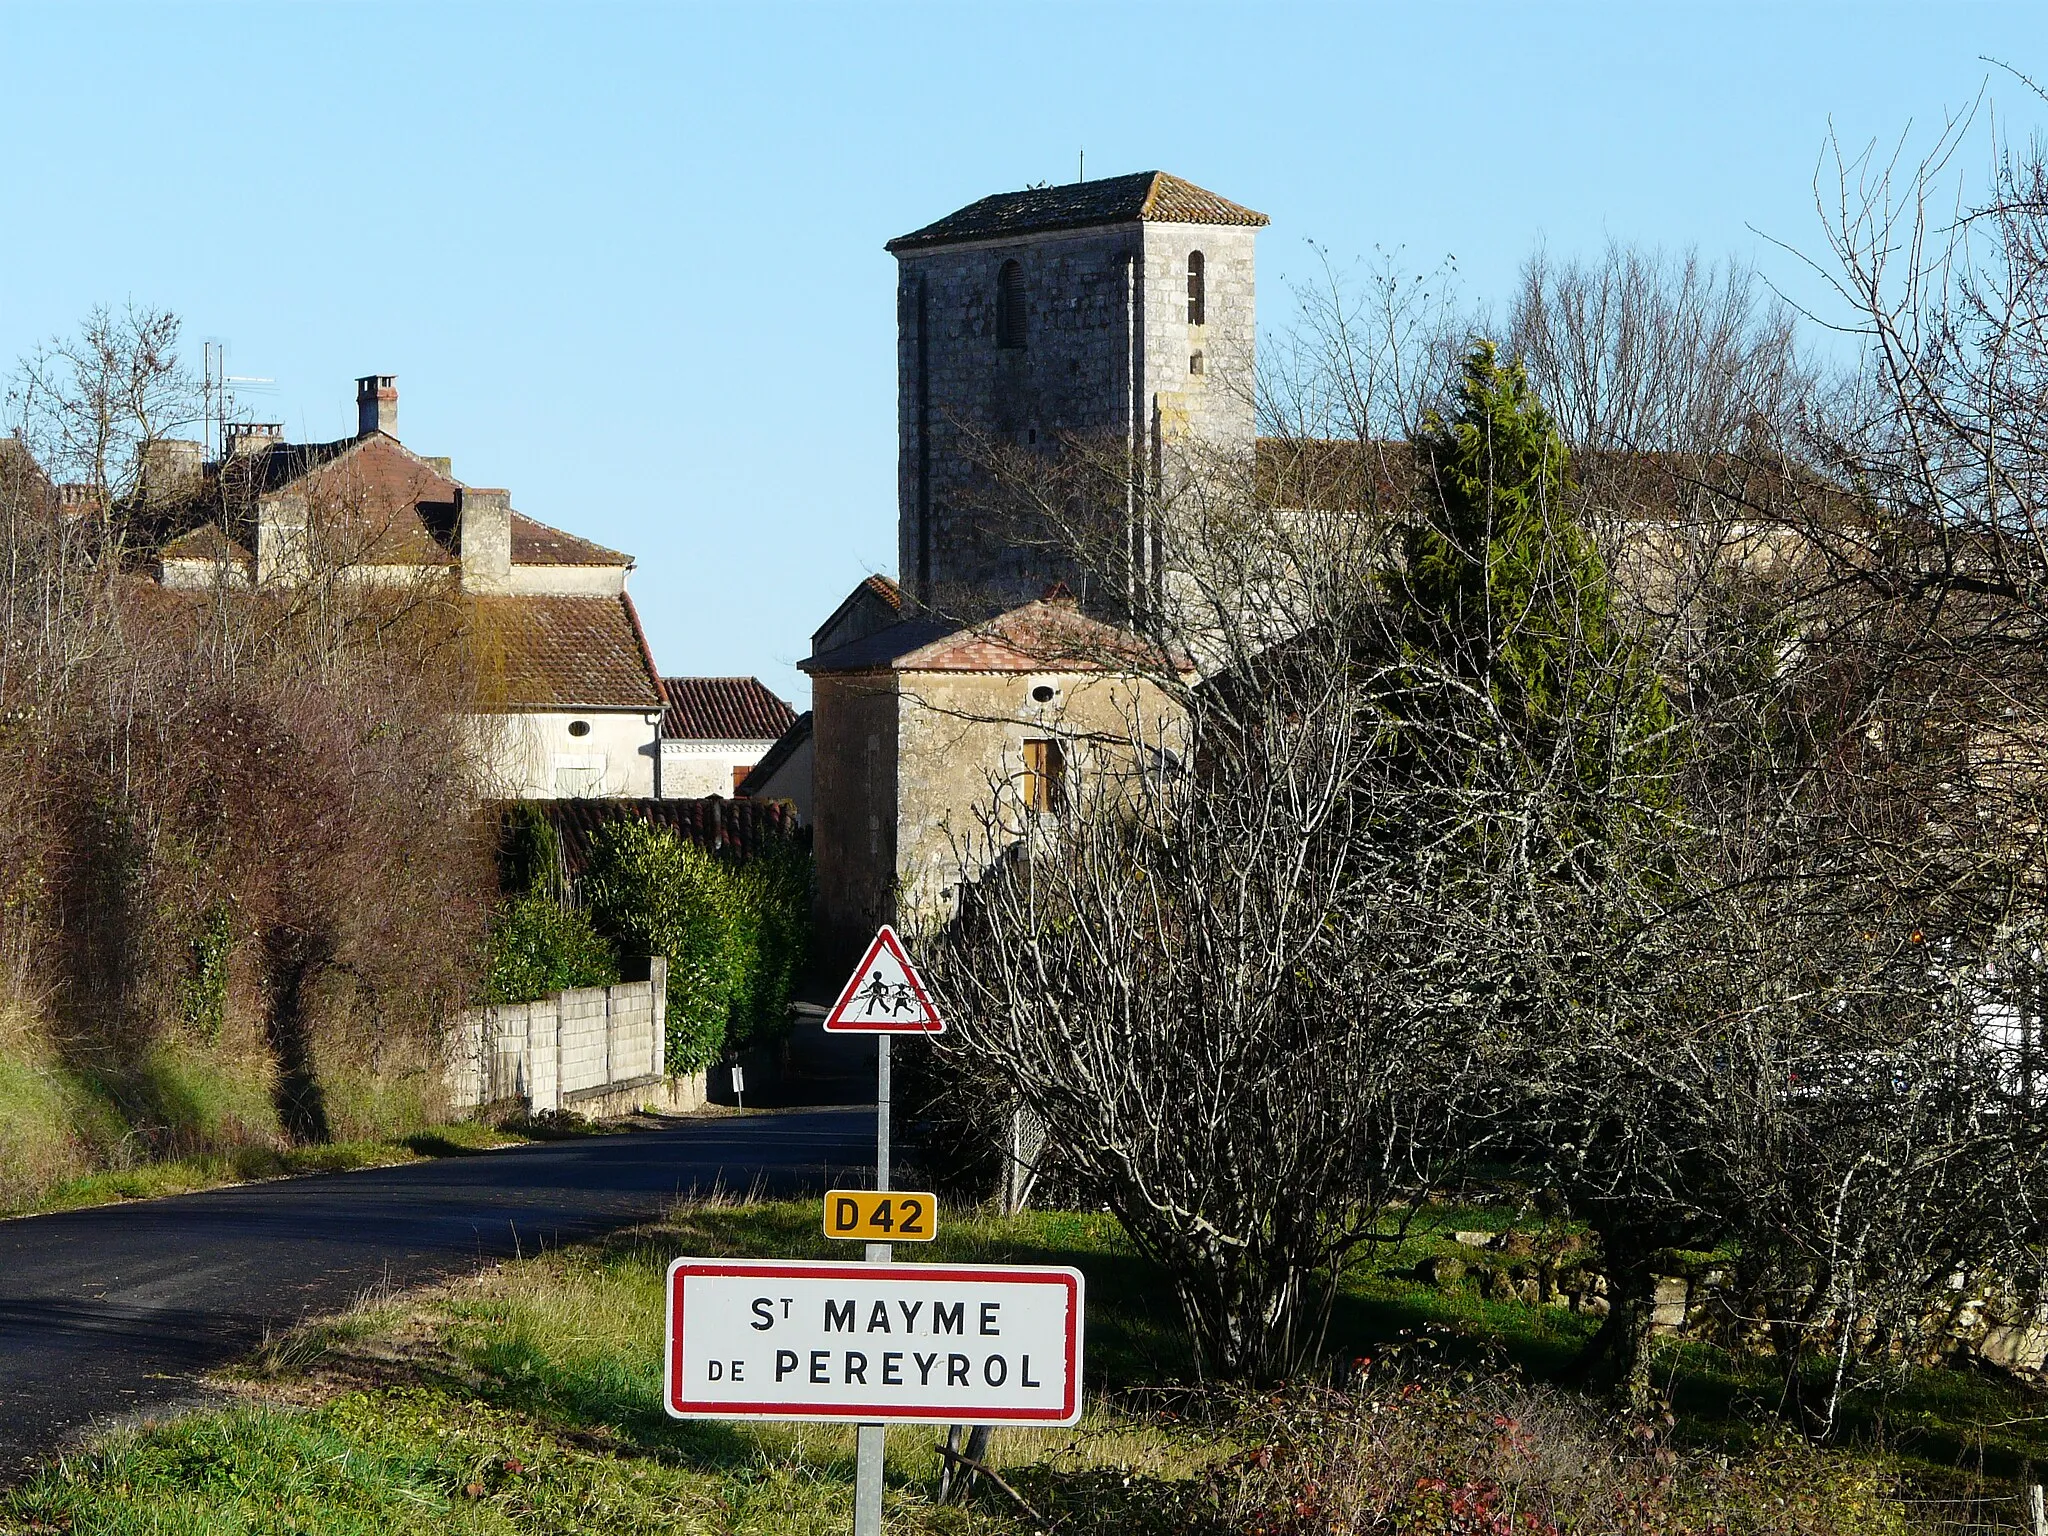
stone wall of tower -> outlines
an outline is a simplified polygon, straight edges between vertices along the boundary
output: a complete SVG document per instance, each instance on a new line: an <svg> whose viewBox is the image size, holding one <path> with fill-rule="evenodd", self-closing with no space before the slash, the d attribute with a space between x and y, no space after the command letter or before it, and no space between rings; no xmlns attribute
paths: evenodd
<svg viewBox="0 0 2048 1536"><path fill-rule="evenodd" d="M1151 223L1143 225L1145 283L1142 397L1150 417L1147 423L1153 481L1171 497L1178 476L1210 466L1213 458L1251 453L1255 435L1254 386L1256 355L1255 229L1239 227ZM1197 251L1204 257L1205 311L1201 325L1188 320L1188 257Z"/></svg>
<svg viewBox="0 0 2048 1536"><path fill-rule="evenodd" d="M899 254L899 580L914 608L972 618L1042 595L1054 581L1063 581L1091 607L1112 606L1117 594L1100 592L1102 573L1079 570L1028 525L990 464L1000 456L1050 455L1061 442L1077 440L1111 456L1127 451L1143 473L1155 473L1176 458L1166 445L1191 433L1216 444L1251 444L1250 382L1254 335L1252 229L1136 223L907 251ZM1020 349L1000 348L996 338L998 273L1009 259L1022 267L1026 341ZM1187 321L1187 256L1198 248L1206 256L1207 324L1193 328ZM1203 373L1190 373L1190 358L1203 353Z"/></svg>

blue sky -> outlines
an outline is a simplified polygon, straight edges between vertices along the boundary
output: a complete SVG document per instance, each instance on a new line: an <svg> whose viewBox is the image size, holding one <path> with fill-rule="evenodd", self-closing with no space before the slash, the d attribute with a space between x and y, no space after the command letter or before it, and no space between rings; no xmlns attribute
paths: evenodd
<svg viewBox="0 0 2048 1536"><path fill-rule="evenodd" d="M1567 255L1616 239L1754 259L1797 293L1805 280L1761 235L1818 249L1812 178L1830 123L1852 144L1933 128L1985 86L2023 128L2048 113L1984 58L2048 74L2048 6L1979 4L1572 5L1042 4L852 5L33 4L1 2L0 360L74 324L93 303L133 300L183 314L189 341L225 340L231 372L277 380L245 403L305 438L353 431L352 378L375 370L400 376L402 438L472 483L510 486L521 511L637 555L632 587L665 672L754 673L801 702L807 634L862 575L894 566L893 269L882 242L986 193L1089 173L1166 168L1272 215L1261 244L1262 327L1284 331L1315 242L1342 262L1388 249L1419 268L1451 255L1472 298L1501 295L1536 242Z"/></svg>

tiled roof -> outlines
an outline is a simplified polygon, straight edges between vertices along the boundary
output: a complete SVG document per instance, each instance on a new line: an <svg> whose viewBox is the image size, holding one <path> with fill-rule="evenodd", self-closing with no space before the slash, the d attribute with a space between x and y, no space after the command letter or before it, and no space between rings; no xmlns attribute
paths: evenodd
<svg viewBox="0 0 2048 1536"><path fill-rule="evenodd" d="M775 773L813 735L813 712L808 710L800 714L768 751L755 763L747 776L735 789L735 797L746 798L760 794Z"/></svg>
<svg viewBox="0 0 2048 1536"><path fill-rule="evenodd" d="M1062 594L1028 603L934 641L897 659L896 668L903 671L1029 672L1043 670L1090 670L1119 666L1153 667L1162 657L1136 635L1082 614L1073 599Z"/></svg>
<svg viewBox="0 0 2048 1536"><path fill-rule="evenodd" d="M887 627L900 619L903 603L901 590L894 581L876 573L864 578L812 634L813 653L821 653Z"/></svg>
<svg viewBox="0 0 2048 1536"><path fill-rule="evenodd" d="M473 598L474 630L482 696L490 704L513 709L631 708L653 711L664 703L631 599L622 595L598 597L544 596L494 596Z"/></svg>
<svg viewBox="0 0 2048 1536"><path fill-rule="evenodd" d="M1122 176L993 195L982 199L920 229L887 242L886 249L893 252L1043 232L1131 222L1185 223L1253 227L1269 224L1267 217L1165 172L1148 171Z"/></svg>
<svg viewBox="0 0 2048 1536"><path fill-rule="evenodd" d="M661 730L663 738L710 740L772 740L781 736L796 718L793 708L754 677L675 677L661 679L661 690L666 701Z"/></svg>
<svg viewBox="0 0 2048 1536"><path fill-rule="evenodd" d="M512 516L512 564L519 565L625 566L631 565L631 557L556 529L515 512Z"/></svg>
<svg viewBox="0 0 2048 1536"><path fill-rule="evenodd" d="M218 471L230 496L244 488L261 496L287 492L303 496L348 560L368 565L419 564L444 567L454 563L459 553L458 482L435 461L420 457L386 434L373 433L363 437L310 444L280 444L229 462ZM515 565L629 566L631 557L548 526L515 511L512 516L512 560Z"/></svg>
<svg viewBox="0 0 2048 1536"><path fill-rule="evenodd" d="M799 662L799 667L807 672L865 671L888 667L898 658L952 632L957 626L945 621L929 618L914 618L906 620Z"/></svg>
<svg viewBox="0 0 2048 1536"><path fill-rule="evenodd" d="M163 561L231 562L247 566L253 558L243 547L224 534L217 524L209 523L170 540L161 547L159 555Z"/></svg>
<svg viewBox="0 0 2048 1536"><path fill-rule="evenodd" d="M305 498L309 511L335 546L335 553L353 564L446 566L453 563L457 482L385 434L375 433L365 437L318 444L281 444L250 456L251 464L232 459L220 471L230 488L243 476L261 496L289 492Z"/></svg>
<svg viewBox="0 0 2048 1536"><path fill-rule="evenodd" d="M1082 614L1072 598L1057 594L1018 607L967 628L928 618L912 619L798 664L807 672L918 671L1023 672L1046 670L1078 671L1125 666L1148 669L1162 664L1162 657L1136 635Z"/></svg>

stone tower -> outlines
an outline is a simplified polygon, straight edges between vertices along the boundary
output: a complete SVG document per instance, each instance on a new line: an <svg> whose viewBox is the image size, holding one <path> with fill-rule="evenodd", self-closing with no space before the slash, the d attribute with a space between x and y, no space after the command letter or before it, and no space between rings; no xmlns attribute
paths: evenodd
<svg viewBox="0 0 2048 1536"><path fill-rule="evenodd" d="M1062 580L1092 608L1109 610L1138 601L1158 578L1156 546L1143 527L1144 488L1171 480L1185 447L1248 456L1254 447L1254 238L1268 218L1166 173L1156 171L991 196L887 244L899 263L899 579L911 609L969 619L1040 595ZM1077 443L1105 463L1128 465L1121 506L1104 509L1123 566L1107 592L1043 541L1025 534L1003 509L1004 484L1017 476L991 469L997 461L1027 465Z"/></svg>

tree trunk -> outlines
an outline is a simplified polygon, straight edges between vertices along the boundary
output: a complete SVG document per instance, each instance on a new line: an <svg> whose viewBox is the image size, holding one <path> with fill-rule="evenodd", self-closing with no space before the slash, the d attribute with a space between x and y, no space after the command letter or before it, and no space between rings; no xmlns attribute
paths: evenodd
<svg viewBox="0 0 2048 1536"><path fill-rule="evenodd" d="M296 1142L325 1142L330 1135L322 1091L315 1070L305 990L325 956L325 946L313 937L288 930L272 929L264 936L265 1032L278 1071L274 1100L282 1127Z"/></svg>
<svg viewBox="0 0 2048 1536"><path fill-rule="evenodd" d="M1567 1372L1567 1378L1608 1391L1618 1409L1632 1415L1648 1414L1656 1405L1650 1372L1656 1279L1647 1257L1630 1256L1620 1261L1609 1259L1609 1312Z"/></svg>

